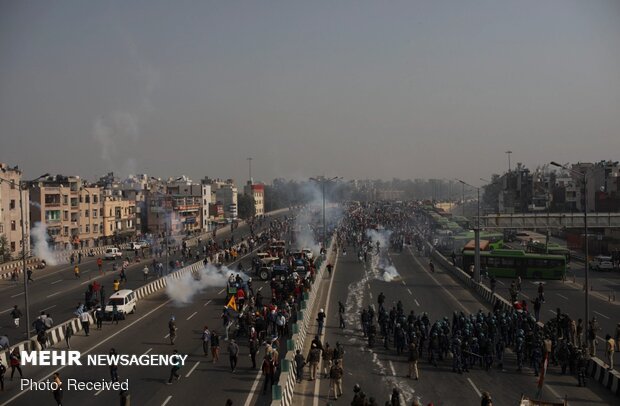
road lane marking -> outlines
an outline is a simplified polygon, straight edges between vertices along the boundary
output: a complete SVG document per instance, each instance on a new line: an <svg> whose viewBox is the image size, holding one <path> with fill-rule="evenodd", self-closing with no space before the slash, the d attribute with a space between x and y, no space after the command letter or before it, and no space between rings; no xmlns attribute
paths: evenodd
<svg viewBox="0 0 620 406"><path fill-rule="evenodd" d="M197 361L187 374L185 376L187 379L197 367L199 365L200 361Z"/></svg>
<svg viewBox="0 0 620 406"><path fill-rule="evenodd" d="M418 299L414 299L415 302L418 307L420 306L420 303L416 300Z"/></svg>
<svg viewBox="0 0 620 406"><path fill-rule="evenodd" d="M188 321L198 313L197 311L195 312L189 316L186 320Z"/></svg>
<svg viewBox="0 0 620 406"><path fill-rule="evenodd" d="M391 360L390 359L389 364L392 374L392 376L396 377L396 372L393 364Z"/></svg>
<svg viewBox="0 0 620 406"><path fill-rule="evenodd" d="M141 355L146 355L150 353L151 352L153 348L149 348L146 352Z"/></svg>
<svg viewBox="0 0 620 406"><path fill-rule="evenodd" d="M225 288L224 288L217 293L220 294L224 292L225 290Z"/></svg>
<svg viewBox="0 0 620 406"><path fill-rule="evenodd" d="M95 349L117 336L144 319L162 308L172 302L172 300L167 300L156 307L143 315L118 331L108 336L102 340L98 343L84 351L80 354L87 354L91 352ZM31 389L26 388L26 389L18 393L0 405L1 406L7 406L16 399L22 396ZM44 377L37 381L37 383L41 383L48 379L51 375L44 376ZM57 367L54 372L59 372L67 367L68 365Z"/></svg>
<svg viewBox="0 0 620 406"><path fill-rule="evenodd" d="M499 284L504 285L506 284L500 280L496 279L498 280L496 280Z"/></svg>
<svg viewBox="0 0 620 406"><path fill-rule="evenodd" d="M24 294L24 292L21 292L21 293L11 296L13 298L20 296Z"/></svg>
<svg viewBox="0 0 620 406"><path fill-rule="evenodd" d="M478 397L481 397L482 395L480 391L476 386L473 381L469 378L467 378L467 379L473 388L476 393Z"/></svg>
<svg viewBox="0 0 620 406"><path fill-rule="evenodd" d="M162 404L161 406L166 406L169 401L171 400L172 396L173 395L169 395Z"/></svg>
<svg viewBox="0 0 620 406"><path fill-rule="evenodd" d="M328 286L326 301L325 310L325 314L329 314L329 309L331 294L334 278L333 276L329 283L329 288ZM320 380L316 379L314 386L314 395L313 406L319 406L319 396L320 386L319 384ZM339 258L337 255L335 260L332 272L334 276L337 269L338 260ZM324 338L326 333L326 329L324 328L321 335L320 339Z"/></svg>
<svg viewBox="0 0 620 406"><path fill-rule="evenodd" d="M212 301L213 300L209 300L202 306L206 306L209 305Z"/></svg>
<svg viewBox="0 0 620 406"><path fill-rule="evenodd" d="M400 282L405 286L406 286L406 284L404 280Z"/></svg>
<svg viewBox="0 0 620 406"><path fill-rule="evenodd" d="M168 338L170 336L169 332L168 334L164 336L164 339Z"/></svg>
<svg viewBox="0 0 620 406"><path fill-rule="evenodd" d="M52 294L51 294L47 296L47 298L57 295L63 292L57 292Z"/></svg>
<svg viewBox="0 0 620 406"><path fill-rule="evenodd" d="M611 318L603 314L596 311L593 311L593 312L606 319L610 319Z"/></svg>
<svg viewBox="0 0 620 406"><path fill-rule="evenodd" d="M10 308L5 310L1 312L0 313L1 314L3 314L8 312L14 309L12 308Z"/></svg>
<svg viewBox="0 0 620 406"><path fill-rule="evenodd" d="M567 297L562 295L558 293L556 293L556 295L566 300L568 300L568 299Z"/></svg>
<svg viewBox="0 0 620 406"><path fill-rule="evenodd" d="M97 391L94 395L94 396L98 396L102 391L103 393L103 389L101 389Z"/></svg>
<svg viewBox="0 0 620 406"><path fill-rule="evenodd" d="M41 310L41 311L45 311L53 308L57 306L58 305L54 305L47 307Z"/></svg>
<svg viewBox="0 0 620 406"><path fill-rule="evenodd" d="M371 289L371 287L369 283L367 283L368 290L369 289Z"/></svg>
<svg viewBox="0 0 620 406"><path fill-rule="evenodd" d="M411 295L413 295L412 291L408 288L407 289L408 293Z"/></svg>
<svg viewBox="0 0 620 406"><path fill-rule="evenodd" d="M59 283L63 281L61 278L60 280L59 280L52 282L51 281L51 285L53 285Z"/></svg>

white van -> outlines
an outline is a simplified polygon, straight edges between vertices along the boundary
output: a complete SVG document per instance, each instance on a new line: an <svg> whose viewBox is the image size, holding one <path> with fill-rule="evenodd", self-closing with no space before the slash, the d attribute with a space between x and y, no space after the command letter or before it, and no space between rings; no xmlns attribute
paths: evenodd
<svg viewBox="0 0 620 406"><path fill-rule="evenodd" d="M614 267L613 268L613 264L612 257L608 256L599 255L592 260L589 265L591 269L598 271L612 271Z"/></svg>
<svg viewBox="0 0 620 406"><path fill-rule="evenodd" d="M107 259L112 259L121 258L122 256L122 252L118 248L114 247L110 248L107 248L104 254L104 258Z"/></svg>
<svg viewBox="0 0 620 406"><path fill-rule="evenodd" d="M105 310L106 313L112 313L114 304L116 304L118 312L126 314L130 313L134 313L136 309L137 300L135 292L133 290L125 289L117 292L111 295L106 305Z"/></svg>

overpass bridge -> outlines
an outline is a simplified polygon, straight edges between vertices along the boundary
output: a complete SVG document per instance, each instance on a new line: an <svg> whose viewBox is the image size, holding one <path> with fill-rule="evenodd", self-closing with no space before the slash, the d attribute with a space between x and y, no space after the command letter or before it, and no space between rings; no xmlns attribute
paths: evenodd
<svg viewBox="0 0 620 406"><path fill-rule="evenodd" d="M480 224L481 228L494 229L512 228L517 229L540 228L584 228L584 213L524 213L522 214L491 214L480 216ZM588 228L620 228L620 212L608 213L596 213L592 212L587 214L587 224Z"/></svg>

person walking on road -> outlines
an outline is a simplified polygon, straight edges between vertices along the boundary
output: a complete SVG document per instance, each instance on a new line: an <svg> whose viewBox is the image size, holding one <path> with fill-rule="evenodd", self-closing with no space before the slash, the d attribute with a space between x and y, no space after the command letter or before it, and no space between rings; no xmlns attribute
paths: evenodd
<svg viewBox="0 0 620 406"><path fill-rule="evenodd" d="M235 373L238 360L239 347L237 343L236 343L234 339L230 339L228 347L228 351L230 364L232 373Z"/></svg>
<svg viewBox="0 0 620 406"><path fill-rule="evenodd" d="M321 349L317 348L316 344L312 344L312 348L308 354L306 362L310 365L310 381L316 380L316 375L321 356Z"/></svg>
<svg viewBox="0 0 620 406"><path fill-rule="evenodd" d="M179 371L181 367L180 365L180 361L178 357L174 357L171 359L174 359L172 368L171 368L169 380L168 380L167 384L170 385L172 384L173 378L176 378L177 382L180 378L180 376L178 372ZM173 355L177 355L178 354L178 350L174 349L176 350L173 350Z"/></svg>
<svg viewBox="0 0 620 406"><path fill-rule="evenodd" d="M316 321L318 322L318 326L317 335L320 337L323 331L326 315L323 309L320 309L319 313L318 313Z"/></svg>
<svg viewBox="0 0 620 406"><path fill-rule="evenodd" d="M1 362L0 363L0 391L4 392L4 377L7 370L6 366Z"/></svg>
<svg viewBox="0 0 620 406"><path fill-rule="evenodd" d="M58 372L57 372L52 376L54 376L53 381L55 387L53 390L53 397L57 404L57 406L62 406L63 392L63 386L62 388L63 383Z"/></svg>
<svg viewBox="0 0 620 406"><path fill-rule="evenodd" d="M417 380L419 379L418 366L419 352L414 340L409 344L409 354L408 358L409 368L409 373L406 377Z"/></svg>
<svg viewBox="0 0 620 406"><path fill-rule="evenodd" d="M249 341L249 350L252 363L252 369L256 369L257 368L256 363L256 357L258 350L259 345L258 340L256 337L251 337Z"/></svg>
<svg viewBox="0 0 620 406"><path fill-rule="evenodd" d="M216 331L214 330L211 335L211 351L213 359L213 360L214 365L219 359L220 350L220 346L219 342L220 338Z"/></svg>
<svg viewBox="0 0 620 406"><path fill-rule="evenodd" d="M202 335L202 343L204 355L206 357L208 357L209 353L209 347L211 339L211 333L207 325L205 325Z"/></svg>
<svg viewBox="0 0 620 406"><path fill-rule="evenodd" d="M73 270L74 272L74 277L75 279L79 279L80 277L80 270L78 265L75 265Z"/></svg>
<svg viewBox="0 0 620 406"><path fill-rule="evenodd" d="M175 316L171 316L171 317L168 324L169 333L170 345L174 345L177 335L177 331L178 329L176 325Z"/></svg>
<svg viewBox="0 0 620 406"><path fill-rule="evenodd" d="M481 406L493 406L492 399L490 393L485 391L485 392L482 393L481 402Z"/></svg>
<svg viewBox="0 0 620 406"><path fill-rule="evenodd" d="M143 275L144 281L147 281L148 279L149 269L148 265L145 265L144 269L143 267Z"/></svg>
<svg viewBox="0 0 620 406"><path fill-rule="evenodd" d="M275 379L274 381L275 373L275 365L273 361L271 353L267 353L264 358L262 366L262 371L265 377L262 394L265 395L268 387L271 388L271 386L275 384Z"/></svg>
<svg viewBox="0 0 620 406"><path fill-rule="evenodd" d="M12 311L11 312L11 316L13 320L13 323L15 328L19 328L20 323L20 319L22 315L22 314L17 305L14 305L14 307Z"/></svg>
<svg viewBox="0 0 620 406"><path fill-rule="evenodd" d="M23 378L23 375L21 367L21 356L17 347L16 346L12 352L11 352L9 361L11 369L11 373L10 380L12 381L16 370L19 372L20 378Z"/></svg>
<svg viewBox="0 0 620 406"><path fill-rule="evenodd" d="M103 275L104 274L103 269L103 260L100 256L98 259L97 257L97 264L99 273Z"/></svg>
<svg viewBox="0 0 620 406"><path fill-rule="evenodd" d="M544 286L542 282L540 282L538 286L538 291L537 289L538 294L538 298L543 302L541 303L545 303L544 292Z"/></svg>
<svg viewBox="0 0 620 406"><path fill-rule="evenodd" d="M27 275L27 283L34 282L33 278L32 280L32 276L33 272L32 269L28 268L26 273Z"/></svg>
<svg viewBox="0 0 620 406"><path fill-rule="evenodd" d="M343 395L342 388L343 368L340 366L339 361L336 360L329 370L330 384L330 395L333 390L334 398L336 401L339 397ZM328 398L329 400L329 393Z"/></svg>
<svg viewBox="0 0 620 406"><path fill-rule="evenodd" d="M329 345L330 344L326 342L325 347L322 353L323 369L323 378L327 378L330 371L333 363L333 359L334 351Z"/></svg>
<svg viewBox="0 0 620 406"><path fill-rule="evenodd" d="M89 332L90 320L88 312L84 312L82 313L81 313L79 319L80 317L81 324L86 336L89 336Z"/></svg>
<svg viewBox="0 0 620 406"><path fill-rule="evenodd" d="M432 259L429 263L429 268L432 273L436 272L435 271L435 267L432 261Z"/></svg>
<svg viewBox="0 0 620 406"><path fill-rule="evenodd" d="M112 383L113 382L118 382L118 365L115 363L110 363L109 368ZM111 348L109 352L110 357L111 356L116 356L116 352L114 348Z"/></svg>

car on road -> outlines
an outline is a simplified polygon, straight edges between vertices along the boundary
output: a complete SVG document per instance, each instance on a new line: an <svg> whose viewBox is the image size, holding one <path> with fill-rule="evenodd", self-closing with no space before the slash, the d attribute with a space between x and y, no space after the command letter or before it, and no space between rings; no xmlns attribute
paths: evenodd
<svg viewBox="0 0 620 406"><path fill-rule="evenodd" d="M592 260L589 264L590 268L597 271L612 271L614 268L612 257L599 255Z"/></svg>
<svg viewBox="0 0 620 406"><path fill-rule="evenodd" d="M106 313L112 313L115 305L119 313L127 314L131 314L135 313L136 309L137 299L136 293L132 290L128 289L124 289L118 291L111 295L104 309Z"/></svg>
<svg viewBox="0 0 620 406"><path fill-rule="evenodd" d="M130 250L139 250L148 246L148 243L145 241L140 241L136 242L130 242L128 248Z"/></svg>
<svg viewBox="0 0 620 406"><path fill-rule="evenodd" d="M107 248L105 252L104 253L104 258L107 259L112 259L121 258L123 254L122 254L121 250L115 247L111 247L113 248Z"/></svg>

